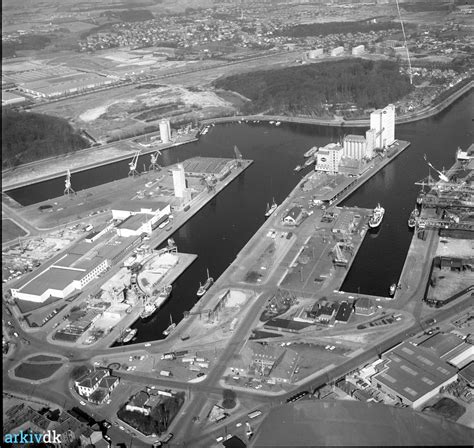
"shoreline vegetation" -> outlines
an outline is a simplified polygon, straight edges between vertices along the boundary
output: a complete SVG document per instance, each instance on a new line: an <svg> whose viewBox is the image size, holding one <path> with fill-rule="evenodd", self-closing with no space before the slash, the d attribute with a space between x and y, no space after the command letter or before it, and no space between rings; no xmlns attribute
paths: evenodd
<svg viewBox="0 0 474 448"><path fill-rule="evenodd" d="M47 115L30 112L22 112L5 109L2 112L2 169L9 168L53 156L65 154L89 147L89 143L64 119Z"/></svg>
<svg viewBox="0 0 474 448"><path fill-rule="evenodd" d="M27 165L32 162L39 162L52 157L61 156L89 147L88 142L63 119L30 112L18 112L6 109L2 113L2 154L3 158L2 167L3 173ZM260 120L264 121L277 120L288 122L302 123L329 126L340 126L363 127L368 126L368 117L351 119L335 118L334 115L326 117L320 117L302 114L296 115L273 115L267 112L256 114L237 114L211 118L202 121L202 125L213 123L221 123L244 120ZM467 93L472 87L473 77L464 80L444 92L427 107L409 114L398 116L396 122L398 124L421 120L437 114L449 106L457 99ZM35 130L35 126L19 127L24 125L21 120L15 120L16 116L29 117L35 117L36 125L46 118L46 122L52 120L52 129L56 129L61 137L60 142L56 142L50 149L46 145L52 139L46 127ZM27 152L24 148L20 154L11 153L14 147L23 148L28 138L23 135L28 128L28 134L39 139L41 144L37 145L35 139L29 141L34 146L32 152L27 157L35 153L37 158L23 159ZM48 152L42 153L40 148L45 145ZM101 147L94 148L99 151ZM13 125L7 124L7 120ZM42 136L47 140L41 140ZM113 158L108 162L114 162Z"/></svg>
<svg viewBox="0 0 474 448"><path fill-rule="evenodd" d="M408 76L400 73L398 63L394 61L375 61L360 59L344 59L320 64L315 64L272 70L264 70L233 75L218 79L213 83L216 88L235 92L251 100L241 107L241 113L246 114L263 113L273 115L287 115L292 116L302 114L307 116L333 118L335 111L340 114L365 113L369 109L381 108L402 98L411 92L414 88L410 83Z"/></svg>

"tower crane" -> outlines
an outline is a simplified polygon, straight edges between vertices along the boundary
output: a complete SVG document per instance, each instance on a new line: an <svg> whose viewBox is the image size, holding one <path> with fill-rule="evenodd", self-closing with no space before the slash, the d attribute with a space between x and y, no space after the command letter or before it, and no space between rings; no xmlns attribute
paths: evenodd
<svg viewBox="0 0 474 448"><path fill-rule="evenodd" d="M135 154L132 160L129 164L129 171L128 176L134 176L139 174L136 169L137 168L137 164L140 153L140 150L138 150Z"/></svg>
<svg viewBox="0 0 474 448"><path fill-rule="evenodd" d="M435 168L427 159L426 154L424 154L424 159L427 163L429 167L436 171L439 175L441 181L448 182L450 181L448 177L443 173Z"/></svg>
<svg viewBox="0 0 474 448"><path fill-rule="evenodd" d="M162 155L160 150L155 151L157 152L151 154L150 156L150 160L149 171L154 170L160 170L161 168L161 167L157 162L158 157Z"/></svg>
<svg viewBox="0 0 474 448"><path fill-rule="evenodd" d="M75 194L75 192L72 187L71 184L71 174L69 169L68 168L65 182L65 184L64 195Z"/></svg>

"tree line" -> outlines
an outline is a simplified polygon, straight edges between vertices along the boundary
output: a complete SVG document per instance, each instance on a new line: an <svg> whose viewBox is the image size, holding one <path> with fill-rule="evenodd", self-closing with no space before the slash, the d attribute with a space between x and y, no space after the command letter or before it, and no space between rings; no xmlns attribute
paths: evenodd
<svg viewBox="0 0 474 448"><path fill-rule="evenodd" d="M393 22L386 22L368 23L365 21L359 21L355 22L334 22L318 23L302 24L286 27L274 32L275 36L295 37L324 36L332 34L365 33L372 31L378 31L394 29L400 29L400 24Z"/></svg>
<svg viewBox="0 0 474 448"><path fill-rule="evenodd" d="M2 168L17 166L21 164L82 149L89 146L88 142L76 132L70 124L64 119L37 113L21 112L5 109L2 113Z"/></svg>
<svg viewBox="0 0 474 448"><path fill-rule="evenodd" d="M243 105L241 113L268 113L290 115L302 114L306 115L323 114L328 104L343 103L355 104L358 109L379 108L397 100L409 93L412 89L408 76L400 74L398 64L393 61L373 61L358 59L349 59L274 70L258 71L234 75L216 80L214 84L217 88L237 92L251 100Z"/></svg>

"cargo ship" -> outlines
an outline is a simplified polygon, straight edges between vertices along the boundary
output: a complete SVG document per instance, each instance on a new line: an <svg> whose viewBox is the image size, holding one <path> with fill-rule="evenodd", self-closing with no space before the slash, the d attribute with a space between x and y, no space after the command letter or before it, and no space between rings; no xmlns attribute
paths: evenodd
<svg viewBox="0 0 474 448"><path fill-rule="evenodd" d="M209 275L209 271L207 269L207 279L203 286L200 283L200 286L197 292L197 295L200 297L206 293L206 292L211 286L214 282L213 277L212 279Z"/></svg>
<svg viewBox="0 0 474 448"><path fill-rule="evenodd" d="M269 217L270 215L274 213L278 206L273 197L273 201L271 207L267 202L267 207L265 215L265 217Z"/></svg>
<svg viewBox="0 0 474 448"><path fill-rule="evenodd" d="M370 228L374 228L378 227L381 223L385 212L385 209L378 204L376 208L373 211L372 215L369 220L368 224Z"/></svg>
<svg viewBox="0 0 474 448"><path fill-rule="evenodd" d="M170 295L172 290L172 285L167 285L161 291L153 302L148 302L146 303L143 311L140 316L143 320L144 319L152 315L155 311L159 309Z"/></svg>
<svg viewBox="0 0 474 448"><path fill-rule="evenodd" d="M409 218L408 221L408 227L410 228L414 228L416 224L416 219L419 215L420 213L417 207L411 213Z"/></svg>
<svg viewBox="0 0 474 448"><path fill-rule="evenodd" d="M163 335L166 336L167 336L172 332L173 332L176 327L176 323L173 323L171 313L170 315L170 322L171 322L169 326L163 331Z"/></svg>

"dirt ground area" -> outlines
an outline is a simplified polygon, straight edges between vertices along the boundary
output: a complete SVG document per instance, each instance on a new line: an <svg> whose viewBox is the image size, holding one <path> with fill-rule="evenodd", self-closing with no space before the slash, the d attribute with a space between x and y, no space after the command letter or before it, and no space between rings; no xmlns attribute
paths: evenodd
<svg viewBox="0 0 474 448"><path fill-rule="evenodd" d="M433 271L431 278L431 286L430 286L427 294L427 298L441 300L446 299L466 288L474 284L474 272L470 271L465 271L459 272L455 271L436 269L436 267Z"/></svg>
<svg viewBox="0 0 474 448"><path fill-rule="evenodd" d="M88 133L98 140L104 142L130 135L142 133L146 127L152 126L157 127L159 121L163 118L170 118L172 122L182 120L190 122L194 119L203 119L210 115L231 113L234 109L233 104L209 89L187 88L176 85L166 85L156 82L144 85L120 87L113 90L113 96L109 91L97 92L93 95L78 97L38 107L36 111L65 118L76 127L86 129Z"/></svg>

